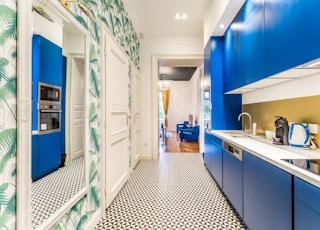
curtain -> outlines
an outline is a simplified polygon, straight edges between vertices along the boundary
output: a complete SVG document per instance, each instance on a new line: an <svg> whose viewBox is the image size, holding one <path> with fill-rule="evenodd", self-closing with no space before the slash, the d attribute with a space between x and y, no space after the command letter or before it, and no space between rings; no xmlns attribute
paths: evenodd
<svg viewBox="0 0 320 230"><path fill-rule="evenodd" d="M165 119L164 126L167 127L168 127L168 125L167 114L169 105L170 93L170 89L165 89L167 90L162 90L163 105L164 107Z"/></svg>

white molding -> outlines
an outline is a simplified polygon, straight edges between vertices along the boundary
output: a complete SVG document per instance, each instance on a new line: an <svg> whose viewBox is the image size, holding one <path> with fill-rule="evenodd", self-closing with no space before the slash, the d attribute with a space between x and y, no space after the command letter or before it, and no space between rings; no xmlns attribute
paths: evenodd
<svg viewBox="0 0 320 230"><path fill-rule="evenodd" d="M86 227L86 229L93 230L101 219L102 218L106 215L105 214L104 212L102 216L100 211L98 211L94 213L91 217Z"/></svg>
<svg viewBox="0 0 320 230"><path fill-rule="evenodd" d="M100 123L101 143L100 166L100 181L99 185L100 189L99 188L100 198L100 211L101 215L105 215L106 205L106 141L105 143L106 135L106 122L105 118L106 110L106 106L103 106L106 104L105 97L106 99L106 94L105 90L100 90L101 94L100 100L102 105L100 111L99 117ZM99 23L100 31L100 54L99 59L101 60L100 75L105 77L106 73L106 72L104 68L105 56L106 48L105 50L106 44L106 35L105 28L102 24L100 19L98 22ZM106 79L103 77L101 77L101 87L99 88L103 89L104 85L106 85Z"/></svg>
<svg viewBox="0 0 320 230"><path fill-rule="evenodd" d="M139 161L142 160L152 160L152 155L151 154L149 155L140 155ZM138 163L137 164L138 166Z"/></svg>
<svg viewBox="0 0 320 230"><path fill-rule="evenodd" d="M31 229L31 214L30 210L31 198L31 148L32 138L31 134L32 126L31 122L32 112L32 103L31 98L32 93L31 89L32 79L31 57L32 51L32 13L30 9L32 8L32 0L25 0L17 2L18 26L17 49L18 58L17 56L17 166L17 186L16 229Z"/></svg>
<svg viewBox="0 0 320 230"><path fill-rule="evenodd" d="M86 193L88 192L88 188L86 187L85 187L82 189L66 203L57 211L50 215L50 217L44 221L41 225L37 227L37 230L46 230L51 228L61 220L70 209L72 207L82 198L83 198Z"/></svg>

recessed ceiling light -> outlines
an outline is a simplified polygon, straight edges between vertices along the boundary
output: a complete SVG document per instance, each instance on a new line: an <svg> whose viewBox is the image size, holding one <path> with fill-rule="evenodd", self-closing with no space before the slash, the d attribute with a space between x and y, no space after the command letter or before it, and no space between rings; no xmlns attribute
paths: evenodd
<svg viewBox="0 0 320 230"><path fill-rule="evenodd" d="M175 19L180 20L184 20L188 18L189 17L185 14L179 14L179 13L175 15Z"/></svg>
<svg viewBox="0 0 320 230"><path fill-rule="evenodd" d="M225 27L224 24L220 24L220 28L223 29Z"/></svg>

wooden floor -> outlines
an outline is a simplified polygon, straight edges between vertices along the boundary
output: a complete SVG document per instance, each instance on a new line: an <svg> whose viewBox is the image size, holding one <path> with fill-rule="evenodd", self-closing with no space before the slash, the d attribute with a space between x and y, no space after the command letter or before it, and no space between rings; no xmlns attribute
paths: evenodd
<svg viewBox="0 0 320 230"><path fill-rule="evenodd" d="M164 139L160 137L160 142L159 140L160 145L159 150L160 148L160 152L166 152L177 153L181 152L186 153L199 153L199 143L197 142L189 142L185 141L181 142L176 132L167 132Z"/></svg>

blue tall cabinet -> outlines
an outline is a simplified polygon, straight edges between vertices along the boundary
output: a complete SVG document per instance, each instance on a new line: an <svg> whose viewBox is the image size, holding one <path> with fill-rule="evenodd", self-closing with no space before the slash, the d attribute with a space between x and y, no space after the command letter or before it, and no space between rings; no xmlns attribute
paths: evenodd
<svg viewBox="0 0 320 230"><path fill-rule="evenodd" d="M62 48L53 43L40 35L33 35L32 44L32 135L32 180L36 180L59 168L61 162L62 144L62 137L61 132L57 132L45 134L39 134L38 119L38 83L41 82L62 87Z"/></svg>

